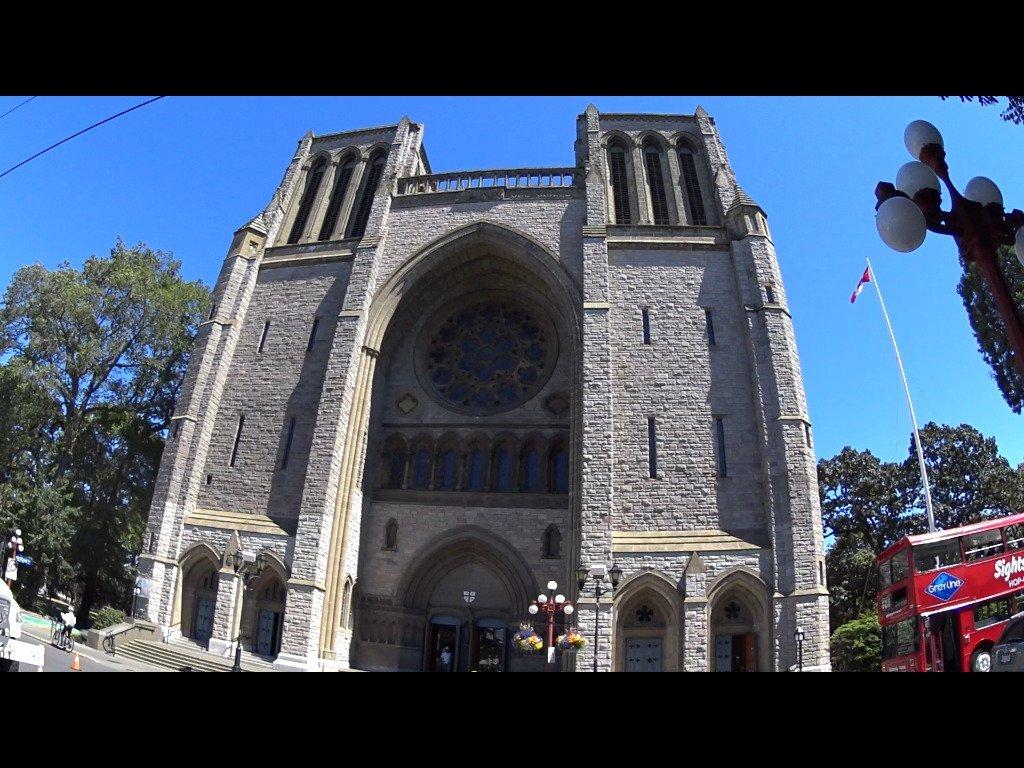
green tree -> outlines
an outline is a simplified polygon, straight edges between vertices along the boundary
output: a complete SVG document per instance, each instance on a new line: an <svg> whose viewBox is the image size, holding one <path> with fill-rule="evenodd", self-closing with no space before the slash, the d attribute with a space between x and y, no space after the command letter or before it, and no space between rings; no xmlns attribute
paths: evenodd
<svg viewBox="0 0 1024 768"><path fill-rule="evenodd" d="M876 555L860 534L854 533L836 540L826 553L826 566L828 577L830 626L836 628L860 616L869 610L873 611L878 587L878 570L876 566Z"/></svg>
<svg viewBox="0 0 1024 768"><path fill-rule="evenodd" d="M1020 413L1024 407L1024 376L1014 363L1003 320L989 291L983 275L975 264L966 265L958 287L982 356L991 369L996 383L1006 402L1015 413ZM1006 247L999 250L998 263L1019 311L1024 305L1024 267L1017 259L1012 248Z"/></svg>
<svg viewBox="0 0 1024 768"><path fill-rule="evenodd" d="M963 423L956 427L929 422L919 431L929 480L936 526L943 529L962 526L988 518L1008 515L1024 509L1024 475L1000 455L995 438L987 438L972 426ZM909 455L904 464L904 473L914 481L919 507L923 507L923 494L915 449L911 438Z"/></svg>
<svg viewBox="0 0 1024 768"><path fill-rule="evenodd" d="M834 631L830 639L830 650L833 670L841 672L876 672L881 671L882 640L880 627L876 615L872 612L843 624Z"/></svg>
<svg viewBox="0 0 1024 768"><path fill-rule="evenodd" d="M858 539L876 556L895 541L919 528L921 516L913 507L915 489L903 466L890 462L883 462L869 451L857 451L848 446L833 458L820 460L818 464L818 479L825 538L834 537L837 542Z"/></svg>
<svg viewBox="0 0 1024 768"><path fill-rule="evenodd" d="M74 568L76 591L80 596L78 613L85 618L97 599L127 606L130 598L132 552L137 552L163 443L197 331L209 301L209 292L201 283L182 280L179 264L171 255L140 244L129 249L120 239L108 257L90 257L79 271L65 263L52 271L36 263L18 270L7 289L0 312L0 359L6 358L7 379L26 392L44 396L50 406L48 419L33 432L48 439L36 442L36 468L28 473L24 452L8 451L19 458L0 469L22 477L23 488L61 490L75 511L73 535L62 552ZM34 534L26 523L26 544Z"/></svg>

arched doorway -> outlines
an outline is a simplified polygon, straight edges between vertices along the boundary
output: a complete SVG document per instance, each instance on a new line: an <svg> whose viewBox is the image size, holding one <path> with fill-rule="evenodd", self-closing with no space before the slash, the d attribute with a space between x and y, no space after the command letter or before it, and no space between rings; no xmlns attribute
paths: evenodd
<svg viewBox="0 0 1024 768"><path fill-rule="evenodd" d="M668 578L650 571L631 580L620 591L615 600L616 624L614 670L630 672L650 672L677 671L679 667L679 634L678 591Z"/></svg>
<svg viewBox="0 0 1024 768"><path fill-rule="evenodd" d="M240 630L243 648L259 656L266 658L276 657L281 647L286 601L286 576L282 565L272 558L268 558L269 566L245 591L244 596Z"/></svg>
<svg viewBox="0 0 1024 768"><path fill-rule="evenodd" d="M358 654L372 665L373 657L386 655L392 635L373 628L394 626L393 636L414 644L417 652L404 658L404 668L435 672L456 671L500 672L541 667L544 660L523 658L511 653L511 639L526 611L528 597L537 592L537 586L526 563L508 543L485 530L466 525L439 536L411 562L399 584L397 599L401 606L401 617L365 608L359 622L366 622Z"/></svg>
<svg viewBox="0 0 1024 768"><path fill-rule="evenodd" d="M213 624L217 598L219 561L211 547L199 545L188 552L182 559L182 576L179 597L179 617L182 636L204 646L208 644L213 632Z"/></svg>
<svg viewBox="0 0 1024 768"><path fill-rule="evenodd" d="M764 585L758 578L745 571L738 571L721 578L709 593L709 670L719 672L752 672L769 670L768 616Z"/></svg>

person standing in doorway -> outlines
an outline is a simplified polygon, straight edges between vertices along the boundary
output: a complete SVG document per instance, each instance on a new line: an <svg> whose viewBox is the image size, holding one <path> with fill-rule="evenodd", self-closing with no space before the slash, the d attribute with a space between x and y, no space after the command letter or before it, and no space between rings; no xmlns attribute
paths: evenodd
<svg viewBox="0 0 1024 768"><path fill-rule="evenodd" d="M440 656L441 666L443 672L452 672L452 662L453 658L449 647L445 646Z"/></svg>

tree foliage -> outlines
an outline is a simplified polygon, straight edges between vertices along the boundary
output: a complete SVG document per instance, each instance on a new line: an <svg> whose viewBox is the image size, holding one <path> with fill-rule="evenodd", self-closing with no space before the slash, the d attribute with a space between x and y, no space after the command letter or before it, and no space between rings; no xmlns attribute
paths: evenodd
<svg viewBox="0 0 1024 768"><path fill-rule="evenodd" d="M16 271L0 305L0 378L4 396L0 409L0 437L0 478L11 485L0 497L0 519L12 519L22 528L27 550L47 565L36 572L50 590L67 590L79 595L79 614L84 617L97 599L124 606L131 602L131 556L138 550L164 438L200 321L210 298L202 283L182 280L179 262L142 244L129 248L120 239L108 257L89 257L79 271L66 262L52 271L37 263ZM30 583L22 586L31 598Z"/></svg>
<svg viewBox="0 0 1024 768"><path fill-rule="evenodd" d="M834 457L818 461L818 475L823 529L830 546L825 556L830 594L830 619L833 629L856 619L865 611L873 609L877 588L876 556L904 536L927 531L923 489L915 447L911 436L905 461L884 463L869 451L858 451L848 446ZM999 453L995 438L987 438L971 425L940 425L930 422L919 431L930 485L936 526L941 529L961 526L987 518L1003 516L1024 509L1024 467L1013 468Z"/></svg>
<svg viewBox="0 0 1024 768"><path fill-rule="evenodd" d="M1024 96L1006 96L1007 102L1006 108L1001 112L1000 117L1004 120L1019 125L1024 124ZM959 96L960 100L966 102L972 102L976 99L981 106L991 106L999 103L999 97L993 96ZM944 101L949 96L941 96Z"/></svg>
<svg viewBox="0 0 1024 768"><path fill-rule="evenodd" d="M832 633L830 641L830 652L833 671L841 672L877 672L881 670L881 656L882 646L881 629L874 611L841 625Z"/></svg>
<svg viewBox="0 0 1024 768"><path fill-rule="evenodd" d="M960 293L983 358L990 367L996 383L1006 402L1014 412L1020 413L1024 407L1024 375L1018 369L1011 356L1012 352L1003 320L997 309L981 270L974 264L966 265L958 287ZM1012 248L1006 247L999 250L998 264L1018 309L1024 308L1024 266L1018 261Z"/></svg>

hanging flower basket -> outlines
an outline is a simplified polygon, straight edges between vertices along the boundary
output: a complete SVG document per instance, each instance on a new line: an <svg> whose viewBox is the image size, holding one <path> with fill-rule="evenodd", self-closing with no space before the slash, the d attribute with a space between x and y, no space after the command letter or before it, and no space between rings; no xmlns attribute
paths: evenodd
<svg viewBox="0 0 1024 768"><path fill-rule="evenodd" d="M576 627L570 627L565 634L558 636L556 643L556 647L561 651L567 653L574 653L587 645L587 641L582 635Z"/></svg>
<svg viewBox="0 0 1024 768"><path fill-rule="evenodd" d="M543 641L536 633L534 629L528 624L521 624L518 632L513 635L512 641L517 650L527 654L536 652L543 649Z"/></svg>

